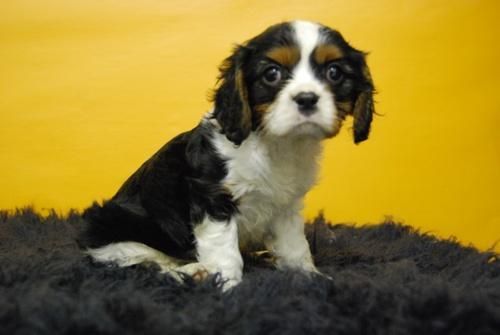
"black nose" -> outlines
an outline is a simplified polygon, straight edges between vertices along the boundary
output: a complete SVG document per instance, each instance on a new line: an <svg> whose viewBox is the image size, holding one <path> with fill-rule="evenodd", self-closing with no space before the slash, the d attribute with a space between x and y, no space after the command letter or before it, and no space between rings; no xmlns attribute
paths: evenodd
<svg viewBox="0 0 500 335"><path fill-rule="evenodd" d="M312 92L302 92L293 97L293 99L297 104L299 108L299 111L306 115L312 114L315 110L315 108L316 104L319 99L318 95Z"/></svg>

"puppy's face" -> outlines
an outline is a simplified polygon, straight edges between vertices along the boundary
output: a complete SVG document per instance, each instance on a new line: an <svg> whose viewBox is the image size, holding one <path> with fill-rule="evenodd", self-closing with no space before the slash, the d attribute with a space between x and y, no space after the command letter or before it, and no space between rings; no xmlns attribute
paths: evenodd
<svg viewBox="0 0 500 335"><path fill-rule="evenodd" d="M315 23L300 21L284 23L273 26L241 46L226 60L221 68L220 85L214 97L215 106L214 113L228 139L238 144L242 142L252 130L275 136L309 136L318 138L333 137L338 131L346 115L354 115L354 140L357 144L368 137L373 110L373 86L363 53L351 47L338 32Z"/></svg>

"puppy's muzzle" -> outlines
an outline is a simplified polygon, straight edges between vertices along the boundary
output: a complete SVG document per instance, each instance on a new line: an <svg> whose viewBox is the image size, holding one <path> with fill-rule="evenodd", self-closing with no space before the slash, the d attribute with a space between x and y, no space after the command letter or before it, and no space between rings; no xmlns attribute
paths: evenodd
<svg viewBox="0 0 500 335"><path fill-rule="evenodd" d="M316 111L316 105L319 99L319 96L313 92L301 92L292 98L296 103L298 105L298 109L300 113L305 114L303 115L308 116L312 114Z"/></svg>

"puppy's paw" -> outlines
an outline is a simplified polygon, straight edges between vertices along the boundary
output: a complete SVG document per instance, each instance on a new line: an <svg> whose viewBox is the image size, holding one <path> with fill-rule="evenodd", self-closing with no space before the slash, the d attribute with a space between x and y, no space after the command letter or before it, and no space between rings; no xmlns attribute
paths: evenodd
<svg viewBox="0 0 500 335"><path fill-rule="evenodd" d="M314 278L315 276L319 276L325 278L332 281L332 277L326 274L319 271L316 267L313 262L303 262L298 265L297 264L293 264L293 266L287 265L283 266L278 266L278 269L283 270L294 270L302 272L304 274L310 278Z"/></svg>
<svg viewBox="0 0 500 335"><path fill-rule="evenodd" d="M241 279L231 278L222 278L221 281L223 282L222 289L223 292L228 292L239 284L241 283Z"/></svg>
<svg viewBox="0 0 500 335"><path fill-rule="evenodd" d="M200 269L191 275L192 279L196 282L200 282L206 280L210 274L206 269Z"/></svg>
<svg viewBox="0 0 500 335"><path fill-rule="evenodd" d="M329 280L333 280L332 277L320 271L313 265L309 264L308 266L302 268L302 272L303 271L309 275L310 277L319 276Z"/></svg>
<svg viewBox="0 0 500 335"><path fill-rule="evenodd" d="M215 273L215 269L211 269L205 265L200 263L196 262L194 263L190 263L177 268L175 270L179 277L188 276L192 278L196 282L200 282L208 278L208 276Z"/></svg>
<svg viewBox="0 0 500 335"><path fill-rule="evenodd" d="M221 271L214 267L208 266L198 262L183 265L172 270L164 271L164 273L168 273L181 283L184 278L188 277L192 278L194 282L201 282L205 280L212 275L218 275L218 280L222 285L222 290L225 292L234 287L238 285L241 281L241 271Z"/></svg>
<svg viewBox="0 0 500 335"><path fill-rule="evenodd" d="M333 278L329 275L321 272L317 272L318 275L328 280L333 281Z"/></svg>

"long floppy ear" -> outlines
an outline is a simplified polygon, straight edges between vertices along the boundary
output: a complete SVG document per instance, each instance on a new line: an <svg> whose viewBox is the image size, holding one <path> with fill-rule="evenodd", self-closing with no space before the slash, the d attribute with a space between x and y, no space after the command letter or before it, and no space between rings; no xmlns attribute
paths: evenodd
<svg viewBox="0 0 500 335"><path fill-rule="evenodd" d="M248 51L244 46L238 46L235 50L233 54L224 61L220 68L219 83L214 95L214 116L222 127L222 131L230 141L238 145L247 138L252 129L252 116L250 107L248 101L248 95L243 72L243 67Z"/></svg>
<svg viewBox="0 0 500 335"><path fill-rule="evenodd" d="M367 139L369 135L374 109L373 95L374 91L374 87L368 67L364 65L363 72L364 86L362 90L358 95L356 99L352 113L354 118L353 130L354 142L357 144Z"/></svg>

